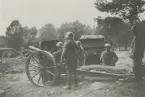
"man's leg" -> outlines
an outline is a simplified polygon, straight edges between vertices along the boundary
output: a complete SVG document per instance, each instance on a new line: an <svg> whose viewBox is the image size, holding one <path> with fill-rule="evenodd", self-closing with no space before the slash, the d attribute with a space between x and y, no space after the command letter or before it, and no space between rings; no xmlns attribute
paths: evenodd
<svg viewBox="0 0 145 97"><path fill-rule="evenodd" d="M72 87L72 74L69 69L68 71L67 69L67 78L68 76L67 81L68 81L67 84L68 82L68 87L66 88L71 89Z"/></svg>
<svg viewBox="0 0 145 97"><path fill-rule="evenodd" d="M143 71L142 68L142 59L144 55L144 48L145 48L144 44L142 45L138 43L140 42L135 40L134 48L133 53L133 72L135 75L135 77L139 82L142 78Z"/></svg>
<svg viewBox="0 0 145 97"><path fill-rule="evenodd" d="M142 59L141 58L139 59L133 59L133 72L135 75L135 77L138 81L142 79Z"/></svg>
<svg viewBox="0 0 145 97"><path fill-rule="evenodd" d="M3 63L2 56L3 58L3 54L1 50L0 55L0 62Z"/></svg>
<svg viewBox="0 0 145 97"><path fill-rule="evenodd" d="M78 82L77 73L75 69L74 74L74 84L76 88L78 86Z"/></svg>

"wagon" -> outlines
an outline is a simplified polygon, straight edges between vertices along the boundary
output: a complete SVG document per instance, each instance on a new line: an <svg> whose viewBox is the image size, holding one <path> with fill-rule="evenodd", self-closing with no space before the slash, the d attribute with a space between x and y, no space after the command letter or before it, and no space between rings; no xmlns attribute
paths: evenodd
<svg viewBox="0 0 145 97"><path fill-rule="evenodd" d="M84 49L88 54L86 61L87 66L88 65L93 64L100 64L100 60L101 52L104 50L105 38L103 35L82 35L80 39L80 40L82 44Z"/></svg>

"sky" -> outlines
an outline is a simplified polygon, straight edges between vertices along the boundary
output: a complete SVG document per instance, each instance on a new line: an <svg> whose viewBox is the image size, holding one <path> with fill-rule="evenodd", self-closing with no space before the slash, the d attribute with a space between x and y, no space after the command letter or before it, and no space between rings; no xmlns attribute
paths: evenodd
<svg viewBox="0 0 145 97"><path fill-rule="evenodd" d="M29 26L27 27L35 26L39 29L40 28L46 24L48 23L52 23L57 27L59 27L62 23L67 22L78 20L83 23L86 24L93 26L95 24L93 20L93 18L94 18L101 15L101 16L105 14L98 11L97 11L94 5L95 0L0 0L0 35L4 35L5 29L6 31L6 27L8 27L12 20L18 19L22 25L23 26Z"/></svg>

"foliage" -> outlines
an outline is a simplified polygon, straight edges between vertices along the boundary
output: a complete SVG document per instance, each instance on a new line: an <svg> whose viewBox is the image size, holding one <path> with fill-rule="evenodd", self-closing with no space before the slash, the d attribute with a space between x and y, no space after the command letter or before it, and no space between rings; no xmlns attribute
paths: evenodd
<svg viewBox="0 0 145 97"><path fill-rule="evenodd" d="M69 22L64 23L60 26L61 27L57 29L59 35L59 39L62 40L63 40L66 33L66 32L70 31L74 33L75 35L75 40L79 40L81 36L81 35L86 34L90 34L94 31L93 30L89 25L85 25L81 23L78 21L73 21L75 22L71 22L67 23Z"/></svg>
<svg viewBox="0 0 145 97"><path fill-rule="evenodd" d="M130 40L131 36L132 33L129 31L130 25L123 22L122 23L122 19L118 17L108 17L104 18L98 17L100 18L97 18L98 27L97 28L96 34L101 34L109 38L109 40L112 40L113 44L116 43L114 44L119 44L128 45Z"/></svg>
<svg viewBox="0 0 145 97"><path fill-rule="evenodd" d="M27 39L29 32L29 28L26 26L23 27L24 38Z"/></svg>
<svg viewBox="0 0 145 97"><path fill-rule="evenodd" d="M24 34L22 30L23 30L21 25L18 20L16 20L12 21L12 22L7 29L6 34L7 37L23 37Z"/></svg>
<svg viewBox="0 0 145 97"><path fill-rule="evenodd" d="M95 5L96 9L102 12L112 13L110 14L115 15L121 17L118 20L114 15L113 18L112 19L110 17L105 19L103 19L100 17L99 16L96 20L98 23L98 28L97 26L98 31L97 34L103 34L107 36L111 37L111 39L119 44L123 44L126 45L128 44L131 37L132 33L129 32L130 27L129 23L132 24L134 20L139 20L139 15L144 12L145 9L144 8L145 1L143 0L113 0L110 2L107 0L96 0ZM119 22L122 18L123 22ZM113 19L113 22L111 22L112 20Z"/></svg>
<svg viewBox="0 0 145 97"><path fill-rule="evenodd" d="M127 21L131 23L132 23L133 20L138 19L138 15L143 12L145 11L143 10L145 10L143 6L144 6L145 2L144 0L112 0L112 2L110 2L106 0L96 0L95 5L95 6L99 11L104 12L105 12L117 15L124 19L126 23Z"/></svg>
<svg viewBox="0 0 145 97"><path fill-rule="evenodd" d="M12 22L9 26L6 31L6 36L8 41L7 46L11 48L13 48L17 50L20 50L21 46L22 48L24 34L23 31L23 29L21 25L18 20L16 20L12 21Z"/></svg>
<svg viewBox="0 0 145 97"><path fill-rule="evenodd" d="M6 31L6 36L8 41L7 43L8 47L13 48L17 50L19 50L22 48L20 47L24 47L28 48L29 45L37 44L36 37L38 31L36 27L33 27L29 28L26 26L22 27L18 20L14 20L9 26Z"/></svg>
<svg viewBox="0 0 145 97"><path fill-rule="evenodd" d="M36 27L34 26L30 28L29 28L26 26L23 27L24 39L24 43L23 43L25 48L27 48L31 45L36 46L38 47L38 43L36 42L38 42L36 36L38 31Z"/></svg>
<svg viewBox="0 0 145 97"><path fill-rule="evenodd" d="M102 34L106 36L114 34L118 34L119 32L120 27L119 24L122 23L122 19L117 17L108 17L104 18L98 17L96 20L98 24L97 31L96 33L98 34Z"/></svg>
<svg viewBox="0 0 145 97"><path fill-rule="evenodd" d="M30 28L29 28L26 26L24 26L23 29L24 36L25 38L29 36L34 37L36 37L38 31L36 27L34 26Z"/></svg>
<svg viewBox="0 0 145 97"><path fill-rule="evenodd" d="M36 27L34 26L29 29L29 34L35 37L36 37L38 31Z"/></svg>
<svg viewBox="0 0 145 97"><path fill-rule="evenodd" d="M47 24L39 30L38 37L40 42L43 41L56 40L58 35L57 34L56 29L53 24Z"/></svg>

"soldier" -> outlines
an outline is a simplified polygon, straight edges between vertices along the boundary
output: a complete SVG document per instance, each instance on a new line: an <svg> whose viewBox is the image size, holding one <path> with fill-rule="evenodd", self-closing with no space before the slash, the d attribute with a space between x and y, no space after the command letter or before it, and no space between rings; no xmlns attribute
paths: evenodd
<svg viewBox="0 0 145 97"><path fill-rule="evenodd" d="M142 79L142 75L143 77L142 73L143 75L142 64L142 59L144 56L145 44L141 42L145 41L144 40L145 35L144 30L145 32L144 24L140 22L141 23L137 23L140 21L134 20L133 22L133 26L131 30L132 30L134 37L132 42L133 46L133 51L132 49L133 55L132 54L133 64L133 72L135 75L136 81L141 81Z"/></svg>
<svg viewBox="0 0 145 97"><path fill-rule="evenodd" d="M57 51L53 53L53 55L55 58L56 62L58 66L58 67L57 71L58 69L57 82L55 82L59 84L60 82L60 77L61 71L62 67L61 69L62 64L60 64L60 58L62 53L63 43L62 42L58 42L56 45L57 49ZM63 68L64 68L64 67L63 66Z"/></svg>
<svg viewBox="0 0 145 97"><path fill-rule="evenodd" d="M63 43L62 42L58 42L56 45L58 49L57 51L53 53L53 54L55 58L57 63L61 62L60 61L60 58L62 53Z"/></svg>
<svg viewBox="0 0 145 97"><path fill-rule="evenodd" d="M76 84L74 84L77 88L77 77L76 70L78 62L77 52L77 48L78 48L77 44L74 39L74 34L71 32L67 32L65 38L66 38L63 49L61 57L61 61L62 63L64 59L65 60L67 67L67 71L68 85L67 89L71 89L72 87L72 77L74 74L74 83Z"/></svg>
<svg viewBox="0 0 145 97"><path fill-rule="evenodd" d="M3 63L3 59L2 61L3 57L3 53L4 52L0 51L0 63Z"/></svg>
<svg viewBox="0 0 145 97"><path fill-rule="evenodd" d="M85 52L80 41L77 41L77 42L79 49L79 66L81 66L85 65L86 58L87 56L87 52Z"/></svg>
<svg viewBox="0 0 145 97"><path fill-rule="evenodd" d="M102 63L102 65L113 66L115 66L115 64L118 60L118 58L116 54L114 53L116 52L111 51L111 45L107 43L106 45L105 43L106 50L101 53L101 55L100 59Z"/></svg>
<svg viewBox="0 0 145 97"><path fill-rule="evenodd" d="M56 45L59 51L61 48L62 50L63 44L62 42L58 42Z"/></svg>

